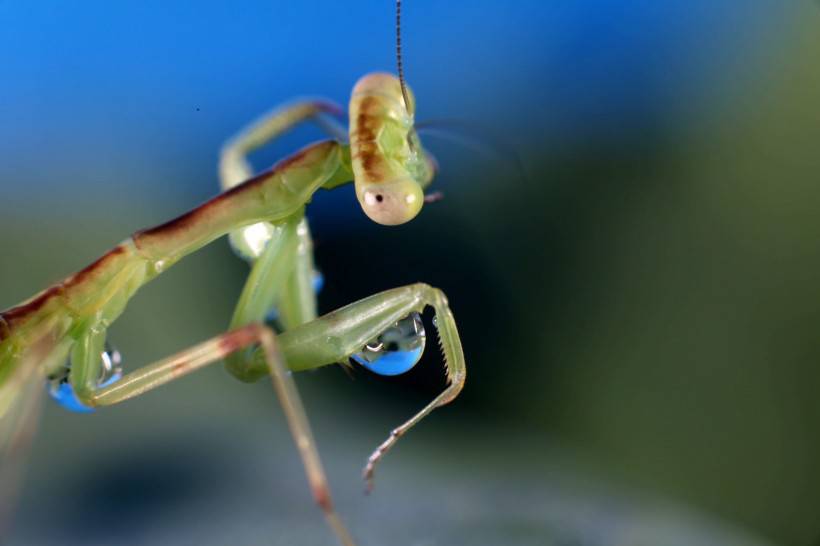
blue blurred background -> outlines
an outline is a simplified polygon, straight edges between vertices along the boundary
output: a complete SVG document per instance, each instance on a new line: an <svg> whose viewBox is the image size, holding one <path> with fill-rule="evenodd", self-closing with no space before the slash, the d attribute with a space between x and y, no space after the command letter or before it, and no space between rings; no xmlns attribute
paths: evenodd
<svg viewBox="0 0 820 546"><path fill-rule="evenodd" d="M445 289L459 321L471 375L461 399L422 423L385 461L375 496L363 499L357 473L364 458L389 430L443 387L436 350L407 376L387 380L331 368L299 377L341 510L363 544L811 544L820 538L816 507L820 499L820 373L820 230L818 185L820 10L815 3L750 0L439 2L405 2L405 68L418 100L418 120L455 120L463 141L426 138L443 167L435 186L447 195L409 225L389 229L371 224L358 209L351 188L318 195L310 209L319 265L328 280L320 304L323 312L386 288L421 280ZM2 0L0 18L0 307L10 306L86 264L137 229L163 222L216 194L216 153L226 138L262 112L297 97L324 96L345 104L355 79L370 71L395 69L392 2L26 2ZM268 385L242 386L216 367L133 401L91 416L69 415L48 404L34 445L11 544L332 544L304 483L296 454ZM142 292L110 334L132 369L223 330L248 268L220 241L184 261ZM300 128L253 158L260 169L322 135L316 128Z"/></svg>

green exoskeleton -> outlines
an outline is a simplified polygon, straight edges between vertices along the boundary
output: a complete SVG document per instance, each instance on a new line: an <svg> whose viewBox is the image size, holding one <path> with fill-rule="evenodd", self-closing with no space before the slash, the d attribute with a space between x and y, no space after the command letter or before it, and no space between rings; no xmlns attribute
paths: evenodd
<svg viewBox="0 0 820 546"><path fill-rule="evenodd" d="M51 396L71 409L84 411L125 401L224 358L229 371L244 382L270 376L301 456L313 495L343 545L354 544L333 508L328 485L299 395L289 372L355 360L382 374L400 373L416 363L423 348L424 334L417 315L427 306L434 308L449 386L417 414L393 431L369 458L363 474L370 487L375 465L403 434L434 409L455 399L465 382L465 364L456 324L442 291L421 283L382 292L317 318L311 238L304 212L315 191L331 190L352 180L364 214L379 224L392 225L408 222L418 214L435 171L433 159L422 147L413 128L412 95L393 75L378 73L365 76L355 85L350 104L349 144L342 139L318 141L276 164L272 169L253 176L245 155L297 124L338 108L320 101L301 102L271 113L228 142L220 158L220 177L225 192L166 224L135 233L88 267L0 315L0 450L9 458L32 411L32 401L46 383ZM179 260L227 233L235 250L253 264L227 332L170 357L122 375L113 354L106 347L106 332L140 288ZM272 308L276 308L282 329L278 334L263 322Z"/></svg>

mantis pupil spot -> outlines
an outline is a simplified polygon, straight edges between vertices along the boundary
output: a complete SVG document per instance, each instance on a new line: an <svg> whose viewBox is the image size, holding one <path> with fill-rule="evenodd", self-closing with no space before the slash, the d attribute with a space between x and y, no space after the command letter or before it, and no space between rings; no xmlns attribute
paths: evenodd
<svg viewBox="0 0 820 546"><path fill-rule="evenodd" d="M378 193L375 197L376 201L380 203L383 202L384 198L383 195L379 194Z"/></svg>

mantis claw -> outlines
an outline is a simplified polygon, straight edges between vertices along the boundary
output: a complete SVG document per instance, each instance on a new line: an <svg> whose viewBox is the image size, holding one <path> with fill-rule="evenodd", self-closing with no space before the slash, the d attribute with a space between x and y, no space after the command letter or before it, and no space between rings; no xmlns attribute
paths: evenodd
<svg viewBox="0 0 820 546"><path fill-rule="evenodd" d="M368 459L362 474L366 484L365 489L365 494L370 494L374 487L374 480L375 466L403 433L402 429L394 429L388 438L374 450Z"/></svg>

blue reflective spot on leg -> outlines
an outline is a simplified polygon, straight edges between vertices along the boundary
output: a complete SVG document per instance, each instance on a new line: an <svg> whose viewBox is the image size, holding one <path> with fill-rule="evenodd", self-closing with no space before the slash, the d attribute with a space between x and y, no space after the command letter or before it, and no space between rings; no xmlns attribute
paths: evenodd
<svg viewBox="0 0 820 546"><path fill-rule="evenodd" d="M268 312L265 317L265 321L269 323L273 323L277 321L278 320L280 315L279 314L278 310L276 307L272 307Z"/></svg>
<svg viewBox="0 0 820 546"><path fill-rule="evenodd" d="M403 374L412 368L419 360L425 347L421 346L415 349L404 351L399 351L385 352L373 361L369 361L359 354L352 355L351 358L363 366L375 373L387 376L393 376Z"/></svg>
<svg viewBox="0 0 820 546"><path fill-rule="evenodd" d="M324 276L318 270L314 270L312 281L314 291L316 294L320 293L323 288L324 284ZM265 317L265 321L269 323L274 323L279 320L280 316L278 309L276 307L272 307L268 312Z"/></svg>
<svg viewBox="0 0 820 546"><path fill-rule="evenodd" d="M116 370L114 374L110 377L104 381L98 384L98 388L108 387L118 381L122 378L123 374L121 370Z"/></svg>
<svg viewBox="0 0 820 546"><path fill-rule="evenodd" d="M77 396L73 388L69 382L61 382L57 385L46 385L49 395L53 399L64 408L71 411L79 413L91 413L96 410L82 403Z"/></svg>
<svg viewBox="0 0 820 546"><path fill-rule="evenodd" d="M63 379L57 379L47 382L46 386L49 396L64 408L70 411L81 413L91 413L95 411L95 408L85 405L77 396L72 386L65 375ZM97 387L101 388L109 386L122 378L122 371L118 368L112 368L110 377L99 382ZM119 356L117 356L117 361L119 360ZM112 357L105 355L109 358Z"/></svg>
<svg viewBox="0 0 820 546"><path fill-rule="evenodd" d="M320 293L324 285L324 277L322 273L318 270L314 270L313 279L313 287L316 294Z"/></svg>

